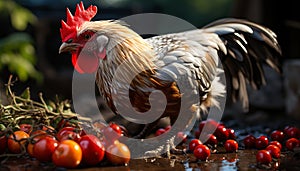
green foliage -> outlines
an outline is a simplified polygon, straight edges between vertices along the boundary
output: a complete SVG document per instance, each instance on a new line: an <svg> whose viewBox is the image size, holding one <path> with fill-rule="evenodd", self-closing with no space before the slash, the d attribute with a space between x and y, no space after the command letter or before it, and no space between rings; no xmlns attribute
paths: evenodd
<svg viewBox="0 0 300 171"><path fill-rule="evenodd" d="M10 72L17 74L17 75L21 81L26 81L30 77L36 79L39 83L42 79L42 74L35 69L34 65L36 62L35 50L33 45L33 41L31 37L28 33L24 32L15 32L5 37L0 39L0 70L7 66ZM37 20L35 16L28 10L22 7L13 1L11 0L7 0L5 1L0 1L0 9L2 17L10 17L12 27L18 31L23 31L27 28L28 24L34 24Z"/></svg>

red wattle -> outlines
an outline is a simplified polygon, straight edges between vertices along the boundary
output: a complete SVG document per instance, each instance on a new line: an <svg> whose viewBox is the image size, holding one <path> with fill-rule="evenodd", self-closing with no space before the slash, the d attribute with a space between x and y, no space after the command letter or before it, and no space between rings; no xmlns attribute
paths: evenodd
<svg viewBox="0 0 300 171"><path fill-rule="evenodd" d="M98 67L99 61L98 57L97 57L93 55L88 55L84 53L80 53L79 57L77 53L73 53L72 56L72 63L75 69L80 73L93 73L97 71Z"/></svg>

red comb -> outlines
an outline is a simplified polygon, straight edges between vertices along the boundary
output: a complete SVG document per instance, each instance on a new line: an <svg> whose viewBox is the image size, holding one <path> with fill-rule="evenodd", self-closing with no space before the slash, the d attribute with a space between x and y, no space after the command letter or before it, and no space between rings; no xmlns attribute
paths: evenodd
<svg viewBox="0 0 300 171"><path fill-rule="evenodd" d="M62 26L60 29L61 37L63 42L65 42L69 39L73 37L76 37L77 31L78 29L84 22L89 21L96 15L97 11L97 7L92 5L85 10L84 7L83 3L81 0L80 4L77 4L75 13L74 17L68 8L67 9L66 14L67 12L67 22L66 22L62 20L61 22Z"/></svg>

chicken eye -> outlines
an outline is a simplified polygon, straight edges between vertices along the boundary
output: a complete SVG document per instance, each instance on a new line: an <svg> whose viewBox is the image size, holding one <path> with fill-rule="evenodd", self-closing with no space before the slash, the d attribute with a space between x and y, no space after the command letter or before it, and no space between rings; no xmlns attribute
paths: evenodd
<svg viewBox="0 0 300 171"><path fill-rule="evenodd" d="M73 41L73 39L68 39L66 43L72 43Z"/></svg>
<svg viewBox="0 0 300 171"><path fill-rule="evenodd" d="M87 40L91 38L91 35L87 34L84 36L85 40Z"/></svg>

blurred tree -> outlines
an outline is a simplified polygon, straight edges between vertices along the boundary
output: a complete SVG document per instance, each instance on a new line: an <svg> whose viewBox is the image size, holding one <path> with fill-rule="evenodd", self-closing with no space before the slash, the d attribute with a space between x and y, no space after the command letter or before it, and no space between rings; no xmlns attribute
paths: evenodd
<svg viewBox="0 0 300 171"><path fill-rule="evenodd" d="M4 37L0 38L0 70L7 68L10 72L16 74L21 81L25 81L32 78L40 82L42 81L42 76L40 72L36 70L35 66L34 66L36 62L35 49L33 45L33 40L29 34L24 31L28 26L28 24L34 24L38 19L27 9L19 5L13 0L7 0L5 1L0 1L0 17L3 19L9 18L12 26L14 30L14 32ZM9 28L9 26L3 26L2 24L2 29Z"/></svg>

